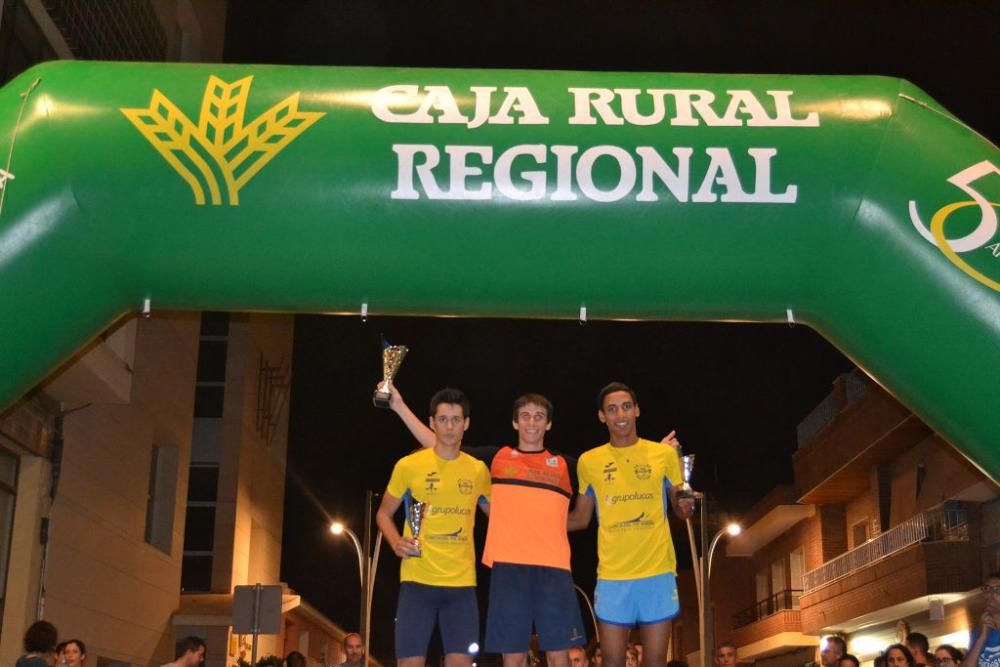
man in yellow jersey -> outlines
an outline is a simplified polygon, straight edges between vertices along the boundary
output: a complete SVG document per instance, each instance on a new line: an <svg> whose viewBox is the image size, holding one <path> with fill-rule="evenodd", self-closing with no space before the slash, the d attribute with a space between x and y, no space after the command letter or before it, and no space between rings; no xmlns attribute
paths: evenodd
<svg viewBox="0 0 1000 667"><path fill-rule="evenodd" d="M445 388L431 398L429 424L435 435L434 446L402 458L395 466L375 519L390 547L402 560L395 632L397 664L401 667L423 667L429 642L435 623L439 626L447 667L471 667L479 630L473 531L477 504L488 514L490 489L489 473L483 463L460 451L462 439L469 425L469 401L463 392ZM401 536L392 518L403 502L422 502L428 505L418 540L412 536L408 524Z"/></svg>
<svg viewBox="0 0 1000 667"><path fill-rule="evenodd" d="M533 625L538 636L538 648L545 652L548 667L570 667L568 649L585 643L586 639L570 568L570 548L567 533L567 518L572 492L570 465L563 456L546 449L544 439L552 424L553 405L541 394L524 394L513 401L512 424L518 436L517 447L472 447L464 451L490 465L493 492L483 563L492 568L485 648L489 652L503 654L504 667L525 667L527 663ZM409 410L398 389L393 387L390 405L418 441L425 447L433 446L435 435Z"/></svg>
<svg viewBox="0 0 1000 667"><path fill-rule="evenodd" d="M682 520L693 513L694 500L677 498L677 487L682 480L677 449L638 438L636 422L640 412L634 391L626 385L615 381L603 388L598 396L598 418L608 429L610 442L583 453L578 462L579 493L576 506L568 519L570 530L588 526L596 505L598 517L598 579L595 595L595 607L605 667L624 666L629 631L638 625L644 649L644 667L664 667L671 620L680 612L676 584L676 560L667 520L667 500Z"/></svg>

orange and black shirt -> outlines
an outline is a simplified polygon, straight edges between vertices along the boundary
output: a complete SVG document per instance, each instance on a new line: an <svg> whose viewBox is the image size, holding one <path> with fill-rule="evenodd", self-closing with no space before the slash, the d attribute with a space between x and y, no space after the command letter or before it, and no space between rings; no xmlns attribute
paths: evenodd
<svg viewBox="0 0 1000 667"><path fill-rule="evenodd" d="M525 452L509 446L499 448L493 447L468 448L466 452L489 463L492 483L490 515L483 557L483 563L490 567L495 562L541 566L570 570L570 549L567 532L567 517L573 492L571 477L571 467L563 456L546 450L538 452Z"/></svg>

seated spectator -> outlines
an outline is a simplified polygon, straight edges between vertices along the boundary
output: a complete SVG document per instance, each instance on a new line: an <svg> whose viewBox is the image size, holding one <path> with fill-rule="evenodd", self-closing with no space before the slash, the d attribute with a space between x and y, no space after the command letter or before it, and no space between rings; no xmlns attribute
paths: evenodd
<svg viewBox="0 0 1000 667"><path fill-rule="evenodd" d="M938 667L958 667L961 663L963 659L963 655L961 651L953 646L949 645L940 645L935 651L935 657L937 660Z"/></svg>
<svg viewBox="0 0 1000 667"><path fill-rule="evenodd" d="M54 658L58 641L58 632L54 625L46 621L41 620L33 623L26 631L23 640L25 654L15 662L15 667L47 667Z"/></svg>
<svg viewBox="0 0 1000 667"><path fill-rule="evenodd" d="M913 655L904 644L893 644L887 648L884 654L885 658L885 667L916 667Z"/></svg>
<svg viewBox="0 0 1000 667"><path fill-rule="evenodd" d="M917 632L912 632L907 635L905 639L905 644L912 655L916 665L921 666L927 665L929 661L929 645L928 638L924 634Z"/></svg>
<svg viewBox="0 0 1000 667"><path fill-rule="evenodd" d="M297 651L290 651L285 658L285 667L306 667L307 663L304 655Z"/></svg>
<svg viewBox="0 0 1000 667"><path fill-rule="evenodd" d="M625 667L639 667L639 662L638 653L634 647L630 647L626 650L625 663Z"/></svg>
<svg viewBox="0 0 1000 667"><path fill-rule="evenodd" d="M83 641L79 639L70 639L62 644L63 648L61 662L68 667L82 667L86 659L86 647Z"/></svg>
<svg viewBox="0 0 1000 667"><path fill-rule="evenodd" d="M860 667L860 663L857 657L852 654L846 653L840 658L839 667Z"/></svg>

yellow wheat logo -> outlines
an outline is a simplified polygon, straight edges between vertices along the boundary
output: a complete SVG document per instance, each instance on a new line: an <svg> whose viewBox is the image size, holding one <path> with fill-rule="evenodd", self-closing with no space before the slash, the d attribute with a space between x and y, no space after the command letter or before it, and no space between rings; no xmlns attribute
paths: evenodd
<svg viewBox="0 0 1000 667"><path fill-rule="evenodd" d="M214 75L209 78L203 98L197 126L158 89L154 89L148 108L120 108L121 112L127 117L192 189L196 204L206 204L206 188L212 205L222 204L222 195L217 174L222 176L229 206L239 205L239 192L265 165L298 136L326 113L322 112L305 112L298 109L300 93L291 95L244 126L244 116L253 76L248 76L229 84Z"/></svg>

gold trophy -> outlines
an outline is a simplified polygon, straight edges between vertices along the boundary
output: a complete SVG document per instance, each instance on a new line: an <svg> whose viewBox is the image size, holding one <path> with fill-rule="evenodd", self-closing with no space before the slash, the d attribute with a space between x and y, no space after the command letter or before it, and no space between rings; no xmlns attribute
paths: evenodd
<svg viewBox="0 0 1000 667"><path fill-rule="evenodd" d="M417 542L417 552L410 557L420 557L422 553L419 543L419 537L421 530L423 521L430 508L428 503L418 501L414 501L406 507L406 520L412 536Z"/></svg>
<svg viewBox="0 0 1000 667"><path fill-rule="evenodd" d="M381 408L390 408L391 391L389 385L396 375L408 351L407 347L399 345L389 345L383 340L382 356L383 360L383 380L378 383L373 398L374 406Z"/></svg>

